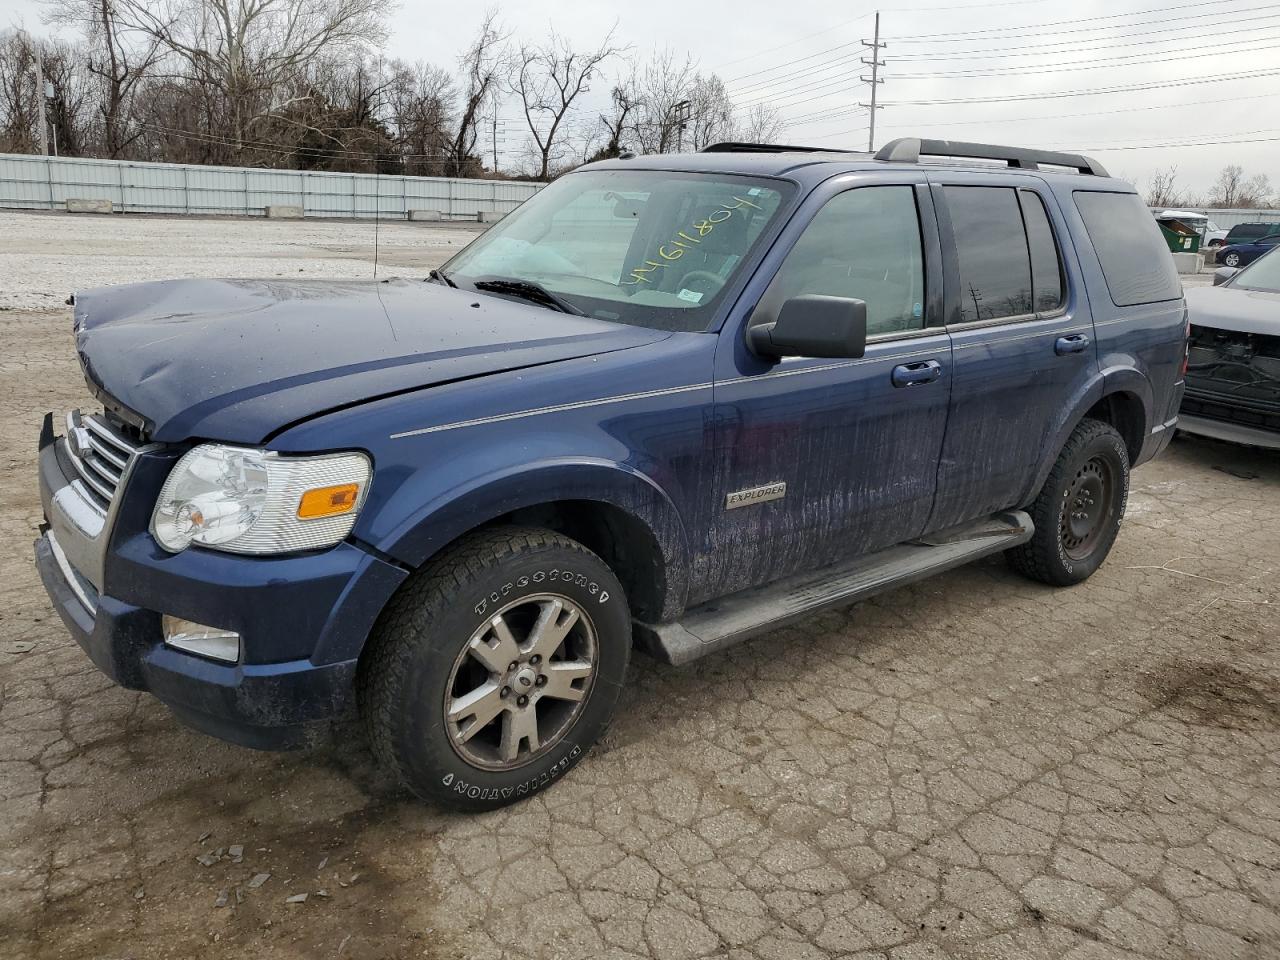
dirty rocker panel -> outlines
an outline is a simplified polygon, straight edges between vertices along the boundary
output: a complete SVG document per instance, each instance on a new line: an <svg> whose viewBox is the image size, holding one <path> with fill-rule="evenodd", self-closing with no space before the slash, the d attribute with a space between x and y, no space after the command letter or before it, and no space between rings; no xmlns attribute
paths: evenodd
<svg viewBox="0 0 1280 960"><path fill-rule="evenodd" d="M655 656L671 664L682 664L830 607L846 605L1029 541L1035 530L1030 516L1021 510L996 515L863 556L851 562L792 577L689 610L680 621L664 624L635 623L635 634L640 644Z"/></svg>

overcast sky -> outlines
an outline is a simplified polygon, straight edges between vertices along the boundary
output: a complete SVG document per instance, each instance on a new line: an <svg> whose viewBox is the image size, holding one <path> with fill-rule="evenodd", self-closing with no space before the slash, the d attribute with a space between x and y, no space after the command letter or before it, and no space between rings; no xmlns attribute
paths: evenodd
<svg viewBox="0 0 1280 960"><path fill-rule="evenodd" d="M1198 193L1207 191L1225 163L1239 163L1249 173L1266 173L1280 188L1280 4L1256 0L1126 0L1122 2L1035 0L904 0L881 14L884 72L875 143L899 136L916 135L1086 151L1145 190L1153 171L1177 165L1179 185ZM736 104L774 103L788 122L785 141L866 149L866 117L856 106L868 98L857 41L871 37L875 4L824 0L735 0L731 3L682 0L551 2L498 4L501 21L514 40L535 40L554 29L580 47L595 46L610 31L642 63L662 47L690 53L724 80ZM453 68L482 18L483 3L439 3L405 0L393 15L388 55ZM38 0L0 0L0 21L42 30ZM503 109L503 157L515 159L524 136L514 102ZM608 78L596 81L575 122L591 123L608 94ZM1115 87L1149 87L1106 94L1054 96ZM1186 141L1258 141L1189 147ZM985 102L914 104L933 100L977 100ZM1118 149L1164 144L1158 149Z"/></svg>

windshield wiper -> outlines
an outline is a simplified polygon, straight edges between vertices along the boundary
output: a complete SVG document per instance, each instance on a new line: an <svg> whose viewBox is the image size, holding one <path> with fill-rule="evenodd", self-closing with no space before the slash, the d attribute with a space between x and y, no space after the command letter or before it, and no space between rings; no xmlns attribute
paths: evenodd
<svg viewBox="0 0 1280 960"><path fill-rule="evenodd" d="M450 287L457 288L457 284L446 274L442 270L436 269L429 270L428 279L430 280L442 282Z"/></svg>
<svg viewBox="0 0 1280 960"><path fill-rule="evenodd" d="M477 290L510 295L565 313L580 316L585 315L583 311L564 298L550 291L536 282L512 278L485 278L473 282L472 286Z"/></svg>

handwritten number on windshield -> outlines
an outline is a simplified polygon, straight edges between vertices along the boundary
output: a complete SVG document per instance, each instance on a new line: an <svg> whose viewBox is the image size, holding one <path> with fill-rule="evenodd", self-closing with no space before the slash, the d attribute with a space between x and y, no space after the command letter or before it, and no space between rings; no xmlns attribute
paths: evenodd
<svg viewBox="0 0 1280 960"><path fill-rule="evenodd" d="M621 286L653 282L647 275L682 257L684 253L702 243L704 238L713 232L716 226L733 216L734 211L747 207L757 210L761 209L756 203L733 195L731 203L726 203L704 219L695 222L686 230L681 230L667 243L659 245L656 259L645 260L630 271L630 278L620 281Z"/></svg>

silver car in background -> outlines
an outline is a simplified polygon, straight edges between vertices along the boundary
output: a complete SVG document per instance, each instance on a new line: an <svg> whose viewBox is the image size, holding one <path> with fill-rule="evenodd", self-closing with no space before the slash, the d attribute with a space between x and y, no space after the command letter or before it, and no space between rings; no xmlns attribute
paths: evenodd
<svg viewBox="0 0 1280 960"><path fill-rule="evenodd" d="M1185 432L1251 445L1280 450L1280 250L1273 250L1243 269L1222 266L1215 273L1213 286L1185 290L1191 326L1188 372L1177 428Z"/></svg>

